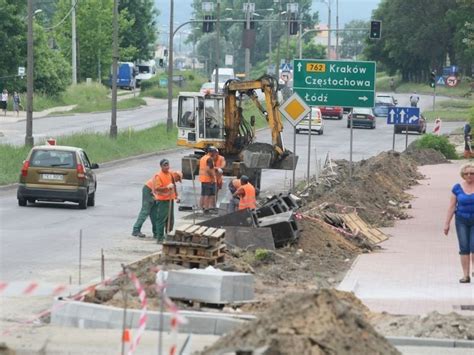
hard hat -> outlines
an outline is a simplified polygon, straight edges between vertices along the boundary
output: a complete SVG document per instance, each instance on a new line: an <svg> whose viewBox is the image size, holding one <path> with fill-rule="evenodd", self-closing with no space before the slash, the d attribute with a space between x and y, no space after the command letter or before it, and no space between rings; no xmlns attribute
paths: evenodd
<svg viewBox="0 0 474 355"><path fill-rule="evenodd" d="M217 152L218 154L218 149L214 146L210 146L208 149L208 152Z"/></svg>

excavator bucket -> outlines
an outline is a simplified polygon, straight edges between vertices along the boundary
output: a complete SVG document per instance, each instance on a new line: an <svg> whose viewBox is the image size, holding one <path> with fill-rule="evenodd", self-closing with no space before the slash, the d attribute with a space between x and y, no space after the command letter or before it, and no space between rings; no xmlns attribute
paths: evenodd
<svg viewBox="0 0 474 355"><path fill-rule="evenodd" d="M282 155L278 155L271 144L261 143L253 143L246 147L242 152L242 160L245 165L250 168L261 169L272 169L293 170L297 163L298 156L289 151L285 151Z"/></svg>

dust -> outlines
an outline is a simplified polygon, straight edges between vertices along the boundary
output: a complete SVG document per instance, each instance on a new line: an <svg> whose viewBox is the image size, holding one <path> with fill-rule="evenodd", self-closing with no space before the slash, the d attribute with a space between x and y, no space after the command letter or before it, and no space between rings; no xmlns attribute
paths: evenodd
<svg viewBox="0 0 474 355"><path fill-rule="evenodd" d="M263 349L272 354L400 354L383 336L377 333L360 312L353 308L351 304L346 301L345 296L341 297L341 292L328 289L322 289L314 292L291 294L281 298L255 320L243 325L221 338L210 347L205 349L201 354L221 354L229 351Z"/></svg>

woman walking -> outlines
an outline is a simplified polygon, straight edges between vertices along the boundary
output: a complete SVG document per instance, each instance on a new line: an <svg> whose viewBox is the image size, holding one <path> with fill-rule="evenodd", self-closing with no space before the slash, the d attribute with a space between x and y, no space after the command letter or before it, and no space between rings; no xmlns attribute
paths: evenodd
<svg viewBox="0 0 474 355"><path fill-rule="evenodd" d="M15 91L13 95L13 109L15 113L16 111L17 117L19 116L19 112L21 103L21 99L19 94Z"/></svg>
<svg viewBox="0 0 474 355"><path fill-rule="evenodd" d="M1 94L0 107L4 112L5 117L7 112L8 96L8 92L5 88Z"/></svg>
<svg viewBox="0 0 474 355"><path fill-rule="evenodd" d="M461 283L470 283L471 279L470 270L470 265L474 275L474 163L467 163L461 167L460 174L464 181L460 183L455 184L452 189L452 193L445 223L444 230L444 234L447 236L449 232L451 219L455 216L455 224L459 245L459 251L461 264L463 272L463 277L458 281Z"/></svg>

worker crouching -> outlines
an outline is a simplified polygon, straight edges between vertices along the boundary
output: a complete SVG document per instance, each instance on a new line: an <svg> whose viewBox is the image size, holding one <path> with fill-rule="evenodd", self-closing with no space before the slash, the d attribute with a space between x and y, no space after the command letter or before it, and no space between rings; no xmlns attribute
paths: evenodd
<svg viewBox="0 0 474 355"><path fill-rule="evenodd" d="M254 186L249 182L249 178L244 174L240 179L241 186L237 190L233 195L233 197L237 197L240 199L239 204L239 210L250 209L256 209L256 190Z"/></svg>

